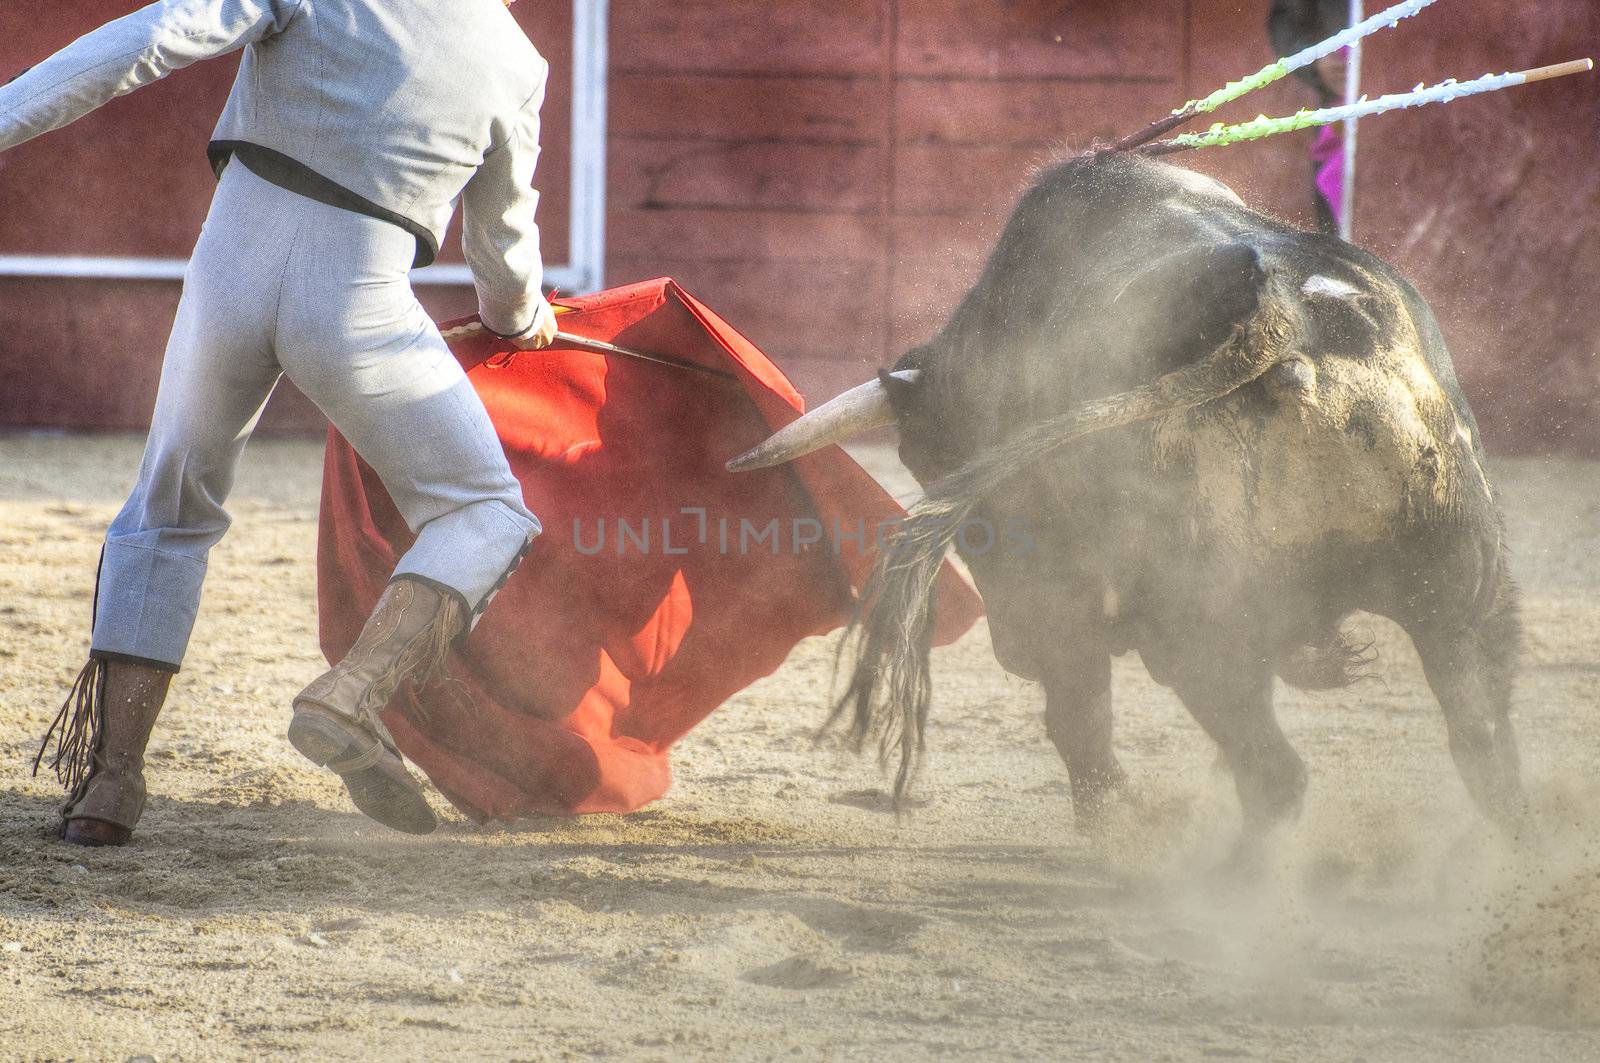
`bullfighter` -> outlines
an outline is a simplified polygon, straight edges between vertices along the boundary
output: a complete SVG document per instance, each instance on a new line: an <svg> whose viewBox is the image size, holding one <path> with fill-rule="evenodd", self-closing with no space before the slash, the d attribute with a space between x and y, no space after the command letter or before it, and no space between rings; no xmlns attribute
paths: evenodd
<svg viewBox="0 0 1600 1063"><path fill-rule="evenodd" d="M126 844L144 808L143 752L193 629L210 550L230 525L224 507L243 448L280 376L287 374L377 472L416 537L350 653L295 698L289 740L307 758L339 774L358 809L392 828L426 834L437 822L378 715L398 686L433 674L454 642L466 636L540 531L483 406L410 286L408 271L433 261L458 199L464 212L463 240L484 323L525 350L546 346L555 334L555 316L544 296L534 177L548 66L500 0L161 0L91 32L0 88L0 151L31 140L191 63L244 49L239 73L209 148L219 185L187 270L137 485L108 530L99 565L90 657L51 732L57 744L52 764L71 794L61 813L64 839L83 845Z"/></svg>

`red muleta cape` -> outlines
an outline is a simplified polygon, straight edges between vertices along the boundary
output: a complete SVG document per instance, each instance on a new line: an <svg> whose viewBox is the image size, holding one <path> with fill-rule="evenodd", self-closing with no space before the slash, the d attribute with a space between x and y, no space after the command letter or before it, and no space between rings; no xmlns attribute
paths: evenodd
<svg viewBox="0 0 1600 1063"><path fill-rule="evenodd" d="M399 695L383 716L402 750L462 811L477 819L632 811L660 797L670 787L669 747L731 695L778 668L798 641L847 623L874 558L874 531L903 515L900 507L841 450L833 446L785 467L731 475L722 465L801 413L804 402L788 380L756 347L673 282L664 278L562 302L562 331L682 360L729 374L729 379L627 358L559 348L512 354L498 337L481 331L451 344L489 412L544 533L448 664L455 681ZM331 662L347 653L412 537L375 474L338 433L329 433L317 551L321 647ZM960 636L982 613L977 593L948 565L941 578L935 638L942 645Z"/></svg>

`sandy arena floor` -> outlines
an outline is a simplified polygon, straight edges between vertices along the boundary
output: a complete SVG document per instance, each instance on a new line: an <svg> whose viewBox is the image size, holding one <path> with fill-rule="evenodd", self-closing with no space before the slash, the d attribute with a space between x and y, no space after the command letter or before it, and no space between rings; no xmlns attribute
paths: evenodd
<svg viewBox="0 0 1600 1063"><path fill-rule="evenodd" d="M1307 813L1268 880L1247 891L1207 875L1237 826L1230 781L1213 773L1214 751L1171 696L1150 683L1135 657L1118 661L1119 745L1145 805L1111 841L1093 845L1073 833L1064 771L1043 735L1039 690L1000 671L981 629L939 656L933 749L913 817L896 825L875 762L814 743L832 643L803 644L779 674L736 697L679 747L675 791L639 815L479 829L456 819L425 840L384 832L352 812L334 778L302 762L283 739L289 696L317 671L312 562L321 447L297 441L254 445L232 507L238 526L214 556L198 637L150 751L151 806L134 847L86 852L49 839L58 790L27 775L34 747L83 659L97 542L132 479L140 450L131 438L0 437L0 1033L4 1059L431 1058L1083 1058L1090 1059L1567 1060L1600 1058L1600 467L1562 461L1496 463L1527 603L1526 667L1517 698L1528 775L1543 809L1543 839L1520 855L1493 838L1470 810L1445 748L1443 725L1409 647L1387 623L1358 618L1383 649L1382 678L1332 696L1281 692L1281 718L1313 771Z"/></svg>

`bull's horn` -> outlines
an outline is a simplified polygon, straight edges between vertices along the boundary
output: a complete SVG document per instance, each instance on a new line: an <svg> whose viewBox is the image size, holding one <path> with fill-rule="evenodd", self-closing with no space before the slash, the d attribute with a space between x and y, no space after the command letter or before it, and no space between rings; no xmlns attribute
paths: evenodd
<svg viewBox="0 0 1600 1063"><path fill-rule="evenodd" d="M894 424L896 418L889 394L882 380L874 379L851 389L797 419L751 450L728 462L726 467L729 472L740 472L783 464L870 429ZM888 375L907 384L915 384L921 375L921 370L903 370Z"/></svg>

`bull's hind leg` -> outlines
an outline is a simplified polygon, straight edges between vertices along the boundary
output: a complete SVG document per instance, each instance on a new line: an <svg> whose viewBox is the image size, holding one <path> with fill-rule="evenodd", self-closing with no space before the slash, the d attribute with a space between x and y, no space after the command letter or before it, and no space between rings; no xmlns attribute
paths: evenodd
<svg viewBox="0 0 1600 1063"><path fill-rule="evenodd" d="M1510 697L1521 635L1514 596L1508 587L1484 622L1466 627L1444 627L1433 621L1406 625L1421 660L1429 684L1444 711L1452 756L1471 797L1490 818L1508 827L1514 824L1523 809L1519 759L1510 716Z"/></svg>

